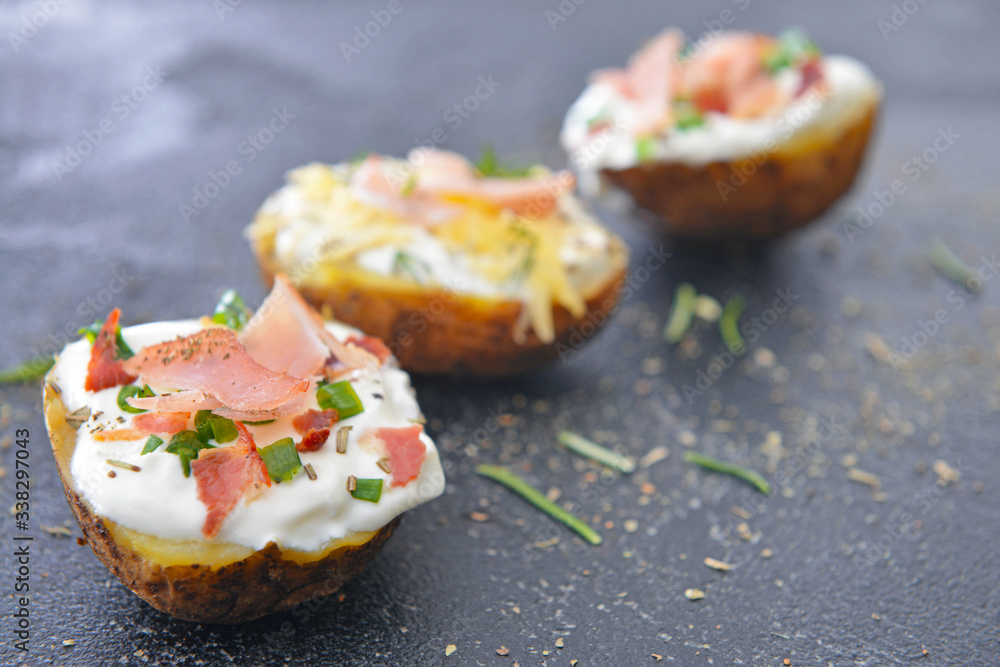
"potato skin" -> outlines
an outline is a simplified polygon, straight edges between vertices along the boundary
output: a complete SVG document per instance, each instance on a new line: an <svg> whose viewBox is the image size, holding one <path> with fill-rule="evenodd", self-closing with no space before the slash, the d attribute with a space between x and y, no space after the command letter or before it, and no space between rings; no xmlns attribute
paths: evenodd
<svg viewBox="0 0 1000 667"><path fill-rule="evenodd" d="M748 158L727 162L715 162L696 167L670 162L652 162L621 170L603 170L602 174L611 182L628 192L639 207L649 210L660 218L667 232L676 237L701 242L716 242L730 240L764 241L782 236L817 218L850 188L860 167L876 117L878 105L876 100L858 120L834 136L821 136L778 148L761 161Z"/></svg>
<svg viewBox="0 0 1000 667"><path fill-rule="evenodd" d="M599 287L585 294L587 310L583 317L577 318L557 304L553 310L556 338L552 343L544 343L529 329L523 343L514 342L514 332L523 306L520 302L476 297L436 289L416 288L403 282L396 287L383 280L377 284L345 277L321 285L310 283L298 284L297 288L307 301L335 318L383 340L397 358L402 368L414 373L493 377L516 375L537 369L573 346L571 341L580 329L587 339L603 325L615 308L628 261L628 251L615 239L612 251L617 269L607 275ZM272 257L259 246L255 250L265 283L270 286L278 268Z"/></svg>
<svg viewBox="0 0 1000 667"><path fill-rule="evenodd" d="M65 407L58 392L47 378L43 396L46 423L61 480L70 506L95 553L123 584L156 609L186 621L230 624L241 623L290 608L304 601L333 593L362 570L376 554L401 520L399 516L362 542L312 554L297 552L293 561L273 541L258 551L233 546L235 552L245 551L250 554L219 567L204 563L162 565L138 552L125 536L131 532L98 515L77 492L70 471L70 463L77 435L66 421ZM160 538L151 538L161 543L173 542Z"/></svg>

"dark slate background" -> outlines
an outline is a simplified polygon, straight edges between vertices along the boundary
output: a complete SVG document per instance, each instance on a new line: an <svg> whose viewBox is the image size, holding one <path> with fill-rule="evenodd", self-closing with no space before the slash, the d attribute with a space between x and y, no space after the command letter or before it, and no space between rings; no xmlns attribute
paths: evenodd
<svg viewBox="0 0 1000 667"><path fill-rule="evenodd" d="M98 312L120 305L127 324L208 313L224 289L235 286L256 304L265 294L241 230L287 169L312 160L340 161L365 148L400 155L441 127L449 148L472 154L488 142L508 156L565 164L556 139L562 116L594 67L622 63L642 39L671 23L695 35L718 23L773 32L794 24L806 26L823 48L867 60L886 85L887 100L868 163L853 193L815 226L756 255L716 258L675 249L639 217L598 210L632 245L635 289L605 333L567 361L522 379L489 384L418 378L415 384L448 469L445 496L414 511L364 574L328 600L237 628L190 625L153 611L114 580L87 547L40 527L73 525L48 451L36 385L0 388L0 398L12 407L4 433L31 431L31 653L15 653L9 615L3 625L2 663L72 665L449 665L643 665L736 665L994 665L998 653L997 446L1000 400L1000 285L987 283L977 297L961 293L928 265L923 249L938 235L973 266L996 256L1000 199L995 183L1000 49L995 38L1000 9L989 2L657 2L563 1L566 20L549 25L559 2L402 3L400 12L348 63L339 46L389 3L243 2L119 3L97 0L4 3L0 13L0 261L1 365L58 349ZM701 325L687 345L670 349L660 336L674 287L683 279L721 300L739 291L750 301L743 321L762 317L746 354L697 395L689 391L724 348L713 326ZM606 542L594 548L471 470L478 462L507 463L599 525ZM565 426L636 456L666 446L670 457L626 478L605 473L556 446L553 435ZM695 469L681 460L686 446L763 470L779 489L766 500L736 480ZM906 188L860 236L842 226L859 206L869 209L897 178ZM481 75L501 85L458 127L445 112L472 93ZM3 514L3 614L13 612L13 518ZM231 160L240 171L187 222L181 212ZM876 361L865 349L872 333L896 351L919 345L903 368ZM278 111L288 123L261 152L246 146ZM12 506L14 446L2 448L2 507ZM882 481L879 492L846 477L850 457ZM961 473L961 480L944 487L929 468L939 459ZM662 244L674 256L650 274L636 270ZM795 295L792 311L768 314L778 289ZM97 144L77 163L66 151L86 140ZM708 556L734 564L727 574L703 566ZM929 165L914 173L912 158L927 151ZM686 600L687 588L704 589L703 601ZM936 328L925 323L941 309L947 321Z"/></svg>

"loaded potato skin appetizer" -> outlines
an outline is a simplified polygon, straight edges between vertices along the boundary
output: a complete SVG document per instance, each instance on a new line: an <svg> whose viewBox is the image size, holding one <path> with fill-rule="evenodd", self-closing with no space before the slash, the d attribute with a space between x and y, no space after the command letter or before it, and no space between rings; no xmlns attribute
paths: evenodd
<svg viewBox="0 0 1000 667"><path fill-rule="evenodd" d="M286 272L306 299L344 321L384 340L404 369L421 373L484 376L513 375L533 370L557 356L579 326L588 332L601 326L614 310L629 256L624 243L590 217L572 193L576 179L568 172L553 173L541 166L515 171L497 164L491 153L475 166L460 155L438 150L418 149L404 160L372 155L350 164L313 164L291 171L286 185L269 197L246 232L267 282L278 272Z"/></svg>
<svg viewBox="0 0 1000 667"><path fill-rule="evenodd" d="M691 45L677 29L667 29L634 55L626 68L595 71L588 87L569 110L561 134L561 141L582 176L585 189L595 194L605 182L627 191L637 205L658 215L673 236L703 241L764 240L784 235L818 217L849 189L861 165L880 104L882 87L865 65L847 56L825 55L799 30L788 30L777 37L745 32L728 32Z"/></svg>
<svg viewBox="0 0 1000 667"><path fill-rule="evenodd" d="M445 480L434 444L421 428L422 418L408 380L382 342L337 323L325 322L279 274L272 292L252 318L238 297L221 304L214 319L156 323L120 329L117 309L85 339L66 346L46 379L44 391L45 419L68 501L95 553L127 586L155 608L190 622L241 623L333 592L362 570L392 533L403 512L442 493Z"/></svg>

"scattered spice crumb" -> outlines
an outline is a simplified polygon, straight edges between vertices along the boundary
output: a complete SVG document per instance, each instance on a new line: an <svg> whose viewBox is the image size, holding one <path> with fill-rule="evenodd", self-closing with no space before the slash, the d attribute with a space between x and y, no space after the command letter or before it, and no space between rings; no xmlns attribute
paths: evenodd
<svg viewBox="0 0 1000 667"><path fill-rule="evenodd" d="M764 548L760 553L761 557L767 559L773 557L773 553L772 549L768 548Z"/></svg>
<svg viewBox="0 0 1000 667"><path fill-rule="evenodd" d="M728 563L709 557L704 558L704 564L709 567L716 570L723 571L728 571L731 569L732 565Z"/></svg>
<svg viewBox="0 0 1000 667"><path fill-rule="evenodd" d="M62 645L66 647L71 647L75 645L75 640L71 639L64 639L66 640L62 640Z"/></svg>
<svg viewBox="0 0 1000 667"><path fill-rule="evenodd" d="M658 662L662 660L662 656L658 654L654 653L652 653L651 656L652 657Z"/></svg>
<svg viewBox="0 0 1000 667"><path fill-rule="evenodd" d="M564 641L562 637L556 639L555 643L555 647L560 649L564 647Z"/></svg>
<svg viewBox="0 0 1000 667"><path fill-rule="evenodd" d="M76 543L80 546L82 546L86 545L86 540L82 537L77 537L76 539Z"/></svg>
<svg viewBox="0 0 1000 667"><path fill-rule="evenodd" d="M669 449L664 446L657 446L652 449L639 460L639 464L641 468L648 468L656 463L666 459L669 455Z"/></svg>
<svg viewBox="0 0 1000 667"><path fill-rule="evenodd" d="M506 647L502 646L496 650L497 655L502 656L506 656L509 654L509 650Z"/></svg>
<svg viewBox="0 0 1000 667"><path fill-rule="evenodd" d="M445 649L445 653L446 657L451 655L457 651L457 646L453 644L449 644Z"/></svg>
<svg viewBox="0 0 1000 667"><path fill-rule="evenodd" d="M960 477L960 473L950 466L948 463L941 459L937 459L932 464L932 469L938 478L938 482L947 485L958 481Z"/></svg>
<svg viewBox="0 0 1000 667"><path fill-rule="evenodd" d="M791 665L791 663L790 659L786 658L783 660L783 664L786 665Z"/></svg>
<svg viewBox="0 0 1000 667"><path fill-rule="evenodd" d="M735 515L743 519L748 520L752 518L752 514L747 510L743 508L734 505L730 508L730 512Z"/></svg>
<svg viewBox="0 0 1000 667"><path fill-rule="evenodd" d="M39 526L42 531L55 536L60 536L70 537L71 533L69 528L65 526L49 526L43 524Z"/></svg>
<svg viewBox="0 0 1000 667"><path fill-rule="evenodd" d="M879 490L881 486L880 478L875 474L856 468L850 468L847 472L847 477L853 481L865 484L869 486L874 490Z"/></svg>
<svg viewBox="0 0 1000 667"><path fill-rule="evenodd" d="M629 519L624 522L624 530L628 533L633 533L637 531L639 526L638 521L633 519Z"/></svg>
<svg viewBox="0 0 1000 667"><path fill-rule="evenodd" d="M687 599L694 601L702 599L705 597L704 591L694 588L689 588L685 590L684 594Z"/></svg>
<svg viewBox="0 0 1000 667"><path fill-rule="evenodd" d="M472 520L479 522L485 522L489 520L489 515L483 512L473 511L469 515Z"/></svg>

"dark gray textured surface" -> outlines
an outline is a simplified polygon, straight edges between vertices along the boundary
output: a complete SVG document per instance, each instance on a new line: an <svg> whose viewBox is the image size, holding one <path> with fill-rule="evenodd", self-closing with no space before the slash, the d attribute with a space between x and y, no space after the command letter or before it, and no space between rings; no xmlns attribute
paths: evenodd
<svg viewBox="0 0 1000 667"><path fill-rule="evenodd" d="M5 433L30 429L33 548L31 653L12 651L12 516L2 518L3 664L131 665L384 664L646 664L727 665L993 665L1000 649L997 538L1000 319L996 283L967 301L927 265L921 250L937 234L973 265L1000 247L995 159L1000 76L996 5L985 2L897 3L918 10L884 40L877 22L891 19L892 2L617 3L589 0L552 30L545 14L559 3L402 3L403 10L348 64L338 46L388 3L242 3L220 16L212 2L136 4L70 0L43 22L44 3L9 3L0 8L0 304L3 365L62 346L70 332L113 304L122 307L126 324L206 313L226 287L236 287L257 303L264 293L240 229L287 169L314 159L338 161L364 148L400 154L441 127L451 148L469 153L492 141L504 153L563 164L556 138L562 115L593 67L622 63L639 41L669 23L696 34L729 7L738 26L769 31L800 23L830 52L848 52L869 62L886 84L888 99L871 158L853 195L815 227L754 257L723 261L678 252L636 289L607 332L570 360L527 378L487 386L418 378L417 389L447 465L447 495L411 513L380 556L337 598L237 628L192 626L154 612L115 581L85 546L39 528L72 521L49 454L35 386L0 389L14 416ZM723 347L712 327L704 326L690 355L666 346L659 335L674 286L683 279L722 300L737 290L748 296L747 319L763 315L778 290L792 290L796 307L760 328L750 351L701 395L684 395ZM511 463L543 489L555 487L586 516L599 516L605 544L592 548L471 470L478 461ZM628 478L606 476L553 444L560 427L569 427L638 456L663 444L671 456ZM685 441L702 451L768 471L780 490L766 501L732 479L703 473L682 462ZM941 308L948 319L902 370L877 362L864 349L870 332L898 350ZM849 210L868 204L898 178L907 190L864 234L850 240L840 225ZM606 213L632 247L635 268L662 242L636 218ZM232 159L241 172L188 223L178 210ZM490 74L501 86L457 127L443 114ZM74 170L59 174L52 164L103 122L112 130ZM903 169L949 127L959 138L914 182ZM295 116L253 160L240 144L267 125L276 109ZM847 478L843 458L881 477L881 497ZM944 488L923 468L939 458L962 472L960 481ZM143 83L148 68L162 77L132 109L114 101ZM2 507L13 504L13 448L3 451ZM501 412L514 418L484 441L475 432ZM760 447L771 430L781 432L784 452ZM727 574L703 566L708 555L734 564ZM690 587L705 589L706 599L691 603L682 594ZM484 524L468 518L474 510L491 516ZM42 27L21 32L32 16Z"/></svg>

